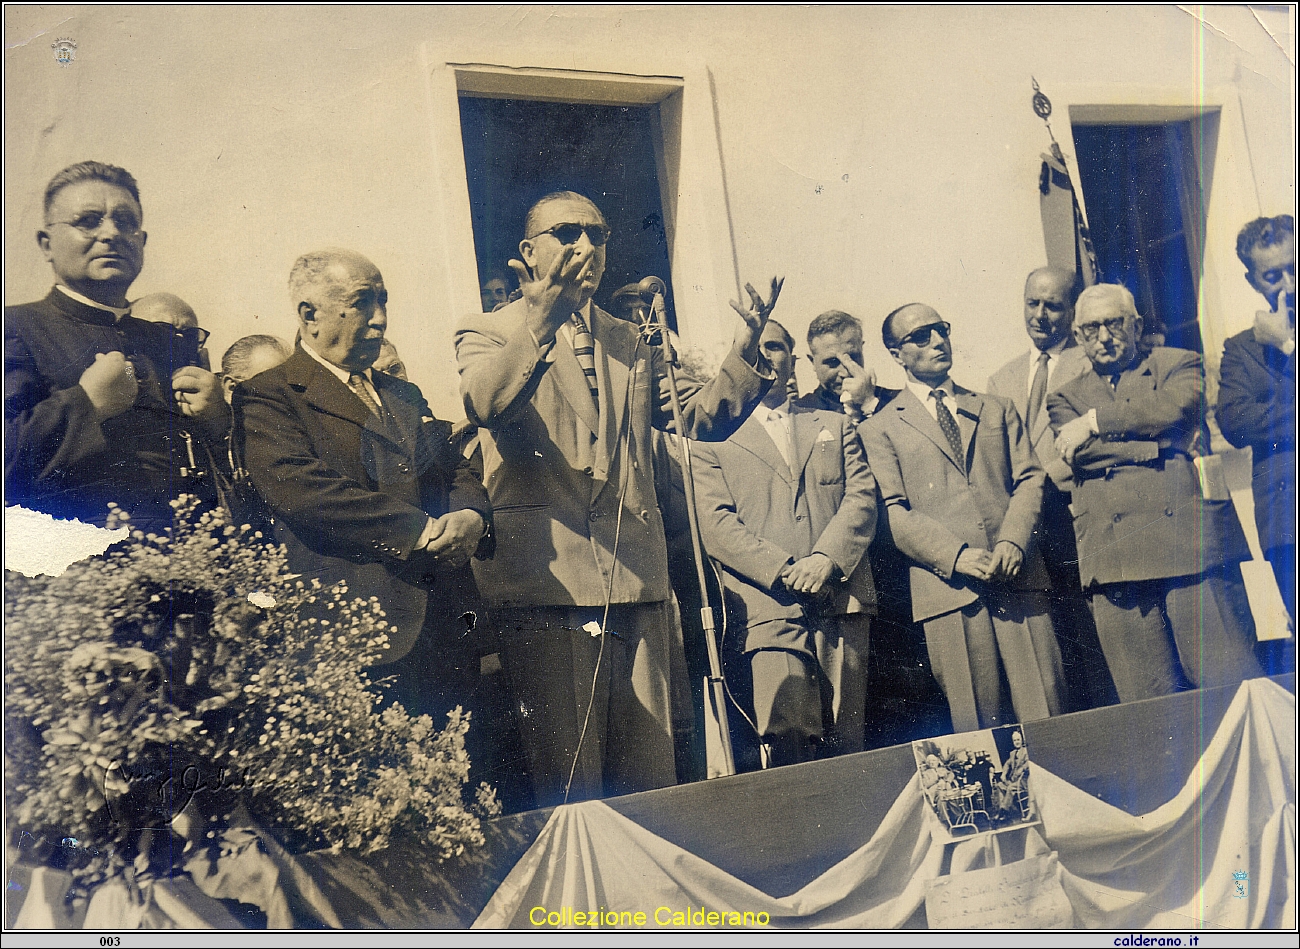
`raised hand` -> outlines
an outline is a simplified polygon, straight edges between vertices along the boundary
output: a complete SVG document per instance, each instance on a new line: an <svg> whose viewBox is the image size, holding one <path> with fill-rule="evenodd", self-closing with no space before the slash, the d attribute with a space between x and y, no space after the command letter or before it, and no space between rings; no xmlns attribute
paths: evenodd
<svg viewBox="0 0 1300 949"><path fill-rule="evenodd" d="M735 346L742 359L750 365L756 365L758 356L758 343L764 328L775 306L782 287L784 278L772 277L770 301L765 301L749 282L745 284L745 289L750 298L750 306L746 308L736 301L729 301L732 307L741 317L744 323L738 328L735 338Z"/></svg>
<svg viewBox="0 0 1300 949"><path fill-rule="evenodd" d="M1288 353L1295 350L1295 328L1292 322L1293 316L1285 302L1286 292L1277 294L1276 308L1272 310L1262 310L1256 311L1253 327L1253 337L1259 344L1272 347Z"/></svg>
<svg viewBox="0 0 1300 949"><path fill-rule="evenodd" d="M119 350L108 353L97 353L91 366L84 370L79 379L79 384L91 401L101 422L122 414L132 407L137 397L139 384L133 366Z"/></svg>
<svg viewBox="0 0 1300 949"><path fill-rule="evenodd" d="M214 374L196 366L188 366L177 369L172 378L173 394L183 415L201 420L209 425L216 431L222 431L229 420L229 410L222 394L221 383Z"/></svg>
<svg viewBox="0 0 1300 949"><path fill-rule="evenodd" d="M858 364L847 351L839 353L839 361L847 373L841 385L841 402L848 414L859 422L864 414L874 409L877 399L875 394L876 380L874 369L866 368Z"/></svg>
<svg viewBox="0 0 1300 949"><path fill-rule="evenodd" d="M565 245L555 257L546 271L534 277L522 261L513 258L508 264L518 277L521 293L528 309L526 322L540 344L546 345L553 339L556 331L582 303L583 281L595 264L595 256L589 252L585 254L579 253L579 245Z"/></svg>

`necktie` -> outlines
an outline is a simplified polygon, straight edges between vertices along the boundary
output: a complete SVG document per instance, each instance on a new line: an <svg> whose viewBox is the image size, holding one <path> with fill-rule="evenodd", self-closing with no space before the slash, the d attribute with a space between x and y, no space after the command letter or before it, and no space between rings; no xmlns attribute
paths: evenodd
<svg viewBox="0 0 1300 949"><path fill-rule="evenodd" d="M965 462L961 436L956 421L944 403L944 398L947 393L941 389L933 389L931 394L935 401L936 413L936 418L940 427L948 441L954 457L957 461L960 470L965 474Z"/></svg>
<svg viewBox="0 0 1300 949"><path fill-rule="evenodd" d="M367 389L363 375L355 373L350 375L348 385L376 418L383 420L383 411Z"/></svg>
<svg viewBox="0 0 1300 949"><path fill-rule="evenodd" d="M594 403L599 404L597 378L594 354L594 339L581 315L575 312L572 317L574 332L573 346L575 356L586 377L588 386Z"/></svg>
<svg viewBox="0 0 1300 949"><path fill-rule="evenodd" d="M1026 417L1026 424L1028 431L1033 432L1035 421L1042 407L1045 396L1048 379L1048 370L1050 355L1046 352L1040 352L1029 395Z"/></svg>
<svg viewBox="0 0 1300 949"><path fill-rule="evenodd" d="M787 414L771 408L768 412L769 432L788 467L793 471L793 450L789 430L786 423Z"/></svg>

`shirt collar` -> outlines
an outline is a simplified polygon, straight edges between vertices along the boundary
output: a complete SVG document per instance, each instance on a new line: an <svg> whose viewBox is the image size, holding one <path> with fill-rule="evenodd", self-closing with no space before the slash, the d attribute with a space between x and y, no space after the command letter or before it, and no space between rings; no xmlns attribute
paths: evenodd
<svg viewBox="0 0 1300 949"><path fill-rule="evenodd" d="M110 313L114 316L115 322L130 314L131 306L122 308L109 306L90 299L72 290L61 284L56 284L56 289L71 299L84 305Z"/></svg>
<svg viewBox="0 0 1300 949"><path fill-rule="evenodd" d="M353 373L346 369L334 365L326 360L307 344L306 340L301 340L302 347L306 353L327 369L336 377L346 384L348 384ZM360 373L373 387L373 380L370 367Z"/></svg>
<svg viewBox="0 0 1300 949"><path fill-rule="evenodd" d="M1059 358L1065 349L1072 343L1068 337L1046 350L1047 353L1052 360ZM1037 347L1031 346L1030 355L1031 364L1037 361L1040 354L1045 351L1037 349Z"/></svg>
<svg viewBox="0 0 1300 949"><path fill-rule="evenodd" d="M905 385L909 388L924 405L930 398L930 392L935 388L943 390L950 400L955 397L955 388L950 376L937 387L932 387L922 383L915 382L908 378Z"/></svg>
<svg viewBox="0 0 1300 949"><path fill-rule="evenodd" d="M760 407L770 416L770 413L775 413L782 418L787 417L790 413L790 401L788 397L781 405L774 408L764 405Z"/></svg>

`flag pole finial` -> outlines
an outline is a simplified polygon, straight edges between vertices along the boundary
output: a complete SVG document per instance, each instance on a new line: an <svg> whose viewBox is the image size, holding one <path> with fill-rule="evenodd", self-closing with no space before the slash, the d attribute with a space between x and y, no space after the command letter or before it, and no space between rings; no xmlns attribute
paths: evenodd
<svg viewBox="0 0 1300 949"><path fill-rule="evenodd" d="M1064 159L1051 127L1049 119L1052 112L1052 106L1050 100L1041 90L1035 78L1031 74L1031 81L1034 91L1032 102L1033 110L1038 117L1042 119L1051 139L1051 149L1054 156L1064 163Z"/></svg>

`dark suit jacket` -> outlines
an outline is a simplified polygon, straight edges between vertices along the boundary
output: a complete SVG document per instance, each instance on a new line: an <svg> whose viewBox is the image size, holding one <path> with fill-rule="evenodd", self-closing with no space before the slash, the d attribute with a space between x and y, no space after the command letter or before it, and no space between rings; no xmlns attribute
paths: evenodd
<svg viewBox="0 0 1300 949"><path fill-rule="evenodd" d="M392 626L385 661L397 660L412 647L423 625L429 589L436 584L457 582L457 578L432 573L429 559L411 555L429 517L466 509L478 510L490 524L491 511L483 485L470 463L431 438L433 416L417 386L381 372L372 373L373 383L393 421L388 427L372 414L350 388L299 347L289 360L237 387L235 397L236 427L252 482L274 518L278 540L287 546L291 568L328 585L346 580L352 596L378 597Z"/></svg>
<svg viewBox="0 0 1300 949"><path fill-rule="evenodd" d="M1287 356L1276 348L1257 343L1250 329L1227 340L1221 363L1217 418L1225 438L1237 448L1251 447L1253 459L1253 487L1256 522L1263 550L1295 544L1296 514L1296 415L1296 353Z"/></svg>
<svg viewBox="0 0 1300 949"><path fill-rule="evenodd" d="M660 601L670 597L664 530L656 494L651 429L672 427L668 385L659 347L645 344L636 327L593 307L590 323L601 396L598 412L573 350L562 333L556 336L553 362L546 361L524 322L525 304L522 299L499 310L468 316L456 335L456 350L467 416L480 427L486 482L495 513L498 544L493 560L474 563L479 587L491 605L505 607L598 605ZM714 380L704 386L679 378L687 436L721 441L734 432L772 382L746 364L733 352L727 356Z"/></svg>
<svg viewBox="0 0 1300 949"><path fill-rule="evenodd" d="M875 609L875 593L867 549L873 537L877 517L875 484L853 424L842 413L793 405L790 417L795 463L792 472L761 421L751 416L726 443L697 445L695 473L701 530L707 553L725 566L723 575L730 614L747 627L778 618L802 619L805 607L786 588L773 589L778 574L787 563L820 552L837 564L844 582L831 581L834 595L823 612L838 614Z"/></svg>
<svg viewBox="0 0 1300 949"><path fill-rule="evenodd" d="M911 585L914 620L923 621L961 608L979 598L983 586L953 570L959 553L966 546L991 550L1000 539L1013 542L1025 552L1025 562L1012 587L1019 589L1046 590L1048 583L1040 552L1031 544L1040 514L1045 474L1030 447L1019 416L1010 400L955 387L955 415L962 437L967 473L963 474L939 425L910 390L905 390L883 411L864 421L860 427L869 463L880 487L890 528L898 548L912 560Z"/></svg>
<svg viewBox="0 0 1300 949"><path fill-rule="evenodd" d="M1072 500L1082 586L1197 575L1209 568L1246 558L1244 539L1230 502L1202 501L1197 471L1189 454L1198 439L1203 439L1204 411L1202 362L1197 353L1159 346L1122 373L1113 391L1108 379L1089 371L1047 397L1052 427L1057 433L1066 423L1096 408L1099 435L1075 454L1073 470L1076 481Z"/></svg>
<svg viewBox="0 0 1300 949"><path fill-rule="evenodd" d="M171 526L170 501L180 493L194 493L207 503L216 500L212 481L192 476L183 432L190 433L201 469L210 466L209 447L200 429L176 410L170 385L173 371L197 363L197 332L126 316L116 323L112 313L76 301L54 288L43 301L5 308L4 360L6 504L20 504L63 518L72 518L103 525L110 501L133 515L132 523L147 531ZM101 425L79 379L98 354L118 351L127 355L135 367L140 387L134 406Z"/></svg>

